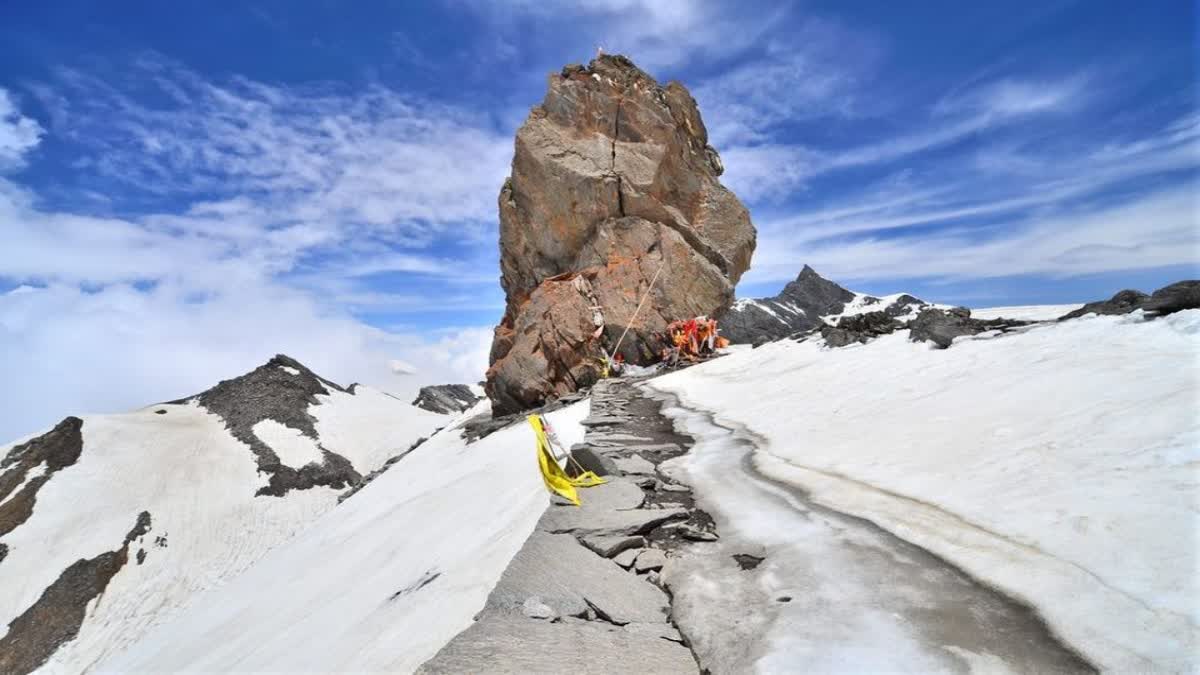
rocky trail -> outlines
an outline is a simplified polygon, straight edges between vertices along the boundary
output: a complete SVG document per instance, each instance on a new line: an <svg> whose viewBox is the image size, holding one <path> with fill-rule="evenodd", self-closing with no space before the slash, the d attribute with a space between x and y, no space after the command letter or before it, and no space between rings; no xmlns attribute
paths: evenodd
<svg viewBox="0 0 1200 675"><path fill-rule="evenodd" d="M719 426L705 413L687 409L670 397L627 379L602 381L593 388L585 442L572 450L585 466L609 472L607 484L581 491L581 508L555 500L501 578L475 622L421 667L421 672L549 672L568 668L580 672L714 672L873 669L931 672L1005 671L1020 672L1095 672L1093 667L1056 639L1033 611L982 585L943 560L862 520L811 503L801 491L758 474L752 462L753 436Z"/></svg>
<svg viewBox="0 0 1200 675"><path fill-rule="evenodd" d="M493 672L617 672L694 673L700 670L683 637L672 622L670 594L662 586L661 569L699 541L717 540L709 515L696 509L689 487L659 477L657 465L686 453L692 440L675 432L670 420L660 414L660 403L644 395L627 380L603 380L594 386L584 445L572 450L584 465L602 463L609 473L605 484L581 491L582 507L554 499L531 536L506 570L471 627L461 633L420 669L424 673Z"/></svg>

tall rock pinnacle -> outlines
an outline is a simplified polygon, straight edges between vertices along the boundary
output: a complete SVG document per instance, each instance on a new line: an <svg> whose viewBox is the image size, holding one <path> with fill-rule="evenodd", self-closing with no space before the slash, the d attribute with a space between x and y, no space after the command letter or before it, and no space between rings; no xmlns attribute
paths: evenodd
<svg viewBox="0 0 1200 675"><path fill-rule="evenodd" d="M658 338L671 320L720 312L732 302L734 285L749 265L756 236L746 208L717 179L723 170L691 94L676 81L662 86L622 55L603 55L586 66L571 65L550 76L546 99L532 110L516 136L512 173L499 195L502 284L506 293L506 312L495 332L486 388L496 414L525 409L590 384L600 376L602 354L613 349L625 328L630 329L619 349L629 363L653 363L661 346ZM658 279L635 320L635 308L657 273Z"/></svg>

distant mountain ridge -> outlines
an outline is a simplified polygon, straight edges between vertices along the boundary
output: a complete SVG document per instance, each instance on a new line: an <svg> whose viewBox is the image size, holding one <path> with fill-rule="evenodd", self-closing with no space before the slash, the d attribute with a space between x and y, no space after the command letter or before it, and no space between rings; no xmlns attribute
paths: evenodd
<svg viewBox="0 0 1200 675"><path fill-rule="evenodd" d="M913 317L922 309L930 307L929 303L910 295L902 293L881 298L851 291L821 276L810 265L805 265L796 279L788 283L778 295L766 298L737 300L719 319L721 334L735 344L777 340L827 324L835 324L839 317L880 310L892 318Z"/></svg>

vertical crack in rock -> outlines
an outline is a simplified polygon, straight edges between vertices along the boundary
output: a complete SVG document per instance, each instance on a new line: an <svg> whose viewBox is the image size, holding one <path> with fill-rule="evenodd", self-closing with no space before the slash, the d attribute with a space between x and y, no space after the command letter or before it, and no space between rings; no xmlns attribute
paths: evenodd
<svg viewBox="0 0 1200 675"><path fill-rule="evenodd" d="M137 518L133 528L126 536L122 545L117 550L105 552L91 559L81 559L69 566L42 593L36 602L9 624L8 632L0 641L0 673L23 675L32 672L43 665L59 647L75 638L86 616L89 603L101 596L113 578L128 562L131 542L149 532L151 525L151 515L143 510Z"/></svg>
<svg viewBox="0 0 1200 675"><path fill-rule="evenodd" d="M38 492L58 471L77 463L83 449L82 430L83 421L77 417L67 417L47 433L12 448L0 462L0 514L0 537L11 532L22 524L32 515ZM40 467L41 473L30 478Z"/></svg>
<svg viewBox="0 0 1200 675"><path fill-rule="evenodd" d="M343 388L318 376L299 362L284 355L277 355L265 364L242 376L224 381L195 397L174 403L196 400L205 408L221 417L233 436L250 447L256 458L258 470L269 475L268 485L260 488L256 494L262 496L282 496L292 489L308 489L318 485L338 489L358 483L362 477L347 458L323 447L319 442L314 419L308 411L309 407L320 403L316 395L330 395L330 389L346 393ZM315 441L322 454L321 463L311 462L300 468L285 465L274 451L253 432L255 424L268 419L300 432Z"/></svg>

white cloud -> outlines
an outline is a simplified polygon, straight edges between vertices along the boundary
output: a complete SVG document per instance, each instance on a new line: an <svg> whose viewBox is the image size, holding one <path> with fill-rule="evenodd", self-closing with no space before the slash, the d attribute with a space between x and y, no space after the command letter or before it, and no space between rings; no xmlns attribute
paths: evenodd
<svg viewBox="0 0 1200 675"><path fill-rule="evenodd" d="M19 113L8 91L0 86L0 171L11 170L23 166L26 154L39 144L43 132L41 126L34 120Z"/></svg>
<svg viewBox="0 0 1200 675"><path fill-rule="evenodd" d="M76 71L64 71L60 92L72 101L53 128L93 151L78 166L133 187L172 196L192 195L215 203L197 204L187 218L242 217L270 226L297 224L329 230L332 237L370 235L397 244L423 244L446 228L465 222L488 223L495 221L495 194L507 172L513 144L508 134L494 128L486 117L377 86L350 93L334 87L289 87L269 85L240 78L217 85L169 63L146 59L134 74L150 83L170 104L151 108L108 81Z"/></svg>
<svg viewBox="0 0 1200 675"><path fill-rule="evenodd" d="M878 100L864 106L860 98L882 54L882 48L872 36L848 29L832 21L808 17L786 32L768 40L761 55L698 84L693 92L703 112L711 143L719 149L767 141L769 130L779 125L810 119L866 116L880 113Z"/></svg>
<svg viewBox="0 0 1200 675"><path fill-rule="evenodd" d="M360 382L410 397L421 384L479 381L486 366L486 352L479 354L477 338L488 329L468 329L430 337L413 334L396 334L369 327L341 312L321 306L305 294L265 282L197 296L187 287L167 282L147 291L118 283L90 293L64 284L0 295L0 372L4 372L4 403L0 408L0 444L43 428L69 414L117 412L193 394L256 367L276 353L287 353L322 375L340 383ZM421 365L402 377L395 371L396 356Z"/></svg>
<svg viewBox="0 0 1200 675"><path fill-rule="evenodd" d="M1024 275L1038 275L1062 278L1108 272L1192 264L1200 261L1200 216L1196 205L1197 184L1187 184L1158 192L1130 197L1114 204L1091 204L1050 214L1035 214L973 227L962 226L906 236L884 238L874 235L845 239L813 241L776 228L760 229L760 243L753 268L745 278L750 282L791 280L802 263L809 263L831 277L850 280L880 280L906 278L962 280Z"/></svg>
<svg viewBox="0 0 1200 675"><path fill-rule="evenodd" d="M916 177L907 171L897 183L887 182L882 186L838 196L837 206L803 210L759 222L760 229L767 240L784 239L793 247L800 247L824 240L857 236L915 227L961 223L987 224L994 217L1016 218L1026 211L1067 206L1080 199L1086 200L1126 181L1200 167L1200 124L1191 116L1171 123L1158 133L1132 140L1113 141L1097 150L1086 144L1083 148L1033 148L1021 151L1003 146L1000 159L993 158L991 150L959 160L945 160L939 170ZM770 185L769 168L765 168L761 185ZM756 259L756 274L765 272Z"/></svg>
<svg viewBox="0 0 1200 675"><path fill-rule="evenodd" d="M277 352L287 353L337 382L359 381L408 394L424 383L479 381L487 364L480 338L490 329L471 327L426 335L410 329L385 330L367 325L350 314L357 304L338 299L374 297L373 308L447 311L481 302L472 286L484 278L483 267L464 257L494 227L495 199L511 154L511 139L471 113L375 87L363 92L288 89L240 79L217 85L168 64L148 60L135 72L166 101L154 109L130 97L116 84L72 71L55 87L38 87L54 114L51 131L80 149L79 175L108 181L97 186L120 199L149 195L155 209L121 216L93 214L86 205L71 209L46 209L36 191L0 178L0 278L22 285L0 296L0 365L8 393L0 410L0 443L43 427L68 414L117 411L194 393L256 366ZM366 280L380 272L442 278L455 291L447 297L382 293ZM3 134L30 127L17 111L5 108ZM411 376L399 377L390 366L398 360L416 365ZM37 142L22 140L17 158Z"/></svg>
<svg viewBox="0 0 1200 675"><path fill-rule="evenodd" d="M653 71L700 60L715 60L738 53L754 45L788 8L771 12L753 11L710 0L576 0L550 3L537 0L461 0L460 4L473 10L490 22L492 30L521 37L526 25L513 18L533 19L554 29L549 32L576 46L575 59L594 53L596 46L603 47L606 53L624 53L642 67Z"/></svg>
<svg viewBox="0 0 1200 675"><path fill-rule="evenodd" d="M935 105L934 110L940 114L960 113L965 111L992 117L1006 118L1033 114L1070 111L1081 107L1087 100L1087 86L1092 78L1086 73L1077 73L1070 76L1056 79L1028 79L1006 78L984 84L962 92L955 92L945 97Z"/></svg>

